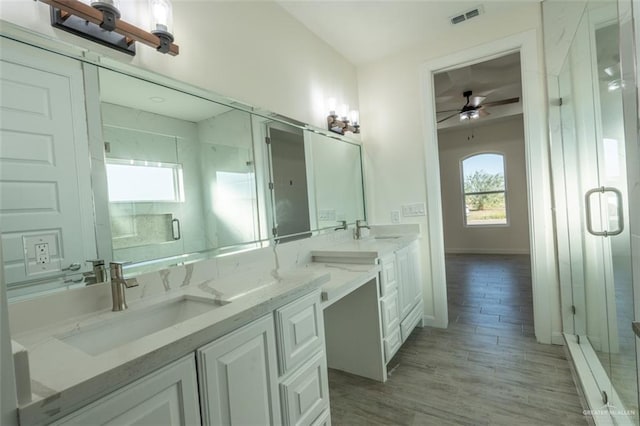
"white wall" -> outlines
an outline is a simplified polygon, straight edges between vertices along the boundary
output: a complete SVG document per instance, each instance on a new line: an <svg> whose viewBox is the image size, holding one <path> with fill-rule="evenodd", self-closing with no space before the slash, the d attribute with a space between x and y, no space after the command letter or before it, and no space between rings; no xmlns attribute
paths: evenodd
<svg viewBox="0 0 640 426"><path fill-rule="evenodd" d="M260 1L174 1L174 33L181 52L176 58L161 54L146 46L138 45L137 54L134 58L50 27L49 7L41 2L18 0L0 0L0 18L24 27L134 65L195 85L258 107L264 108L321 127L326 127L325 100L330 97L342 98L357 110L358 100L355 67L328 45L313 34L275 3Z"/></svg>
<svg viewBox="0 0 640 426"><path fill-rule="evenodd" d="M433 118L424 116L425 101L421 89L423 65L457 52L468 51L506 37L534 30L537 68L525 70L525 76L534 73L543 80L545 73L542 46L541 5L537 2L523 2L518 8L502 14L486 14L464 24L453 27L436 40L431 40L388 58L358 68L358 80L361 109L361 130L366 154L368 211L373 223L389 223L391 210L400 210L402 204L427 201L425 145L428 141L425 122ZM428 221L426 217L401 218L405 223L419 223L423 231L422 248L424 269L425 319L435 318L436 308L435 296L446 284L442 282L433 282L429 277L430 254ZM539 261L542 270L554 271L553 239L549 216L531 219L537 226L541 251L550 253ZM549 342L553 334L560 343L561 324L558 292L551 289L552 299L541 302L553 312L545 316L549 319L549 329L544 325L542 341ZM536 122L535 134L546 135L548 131L544 120L546 107L543 94L538 106L527 113L543 119ZM531 141L531 151L538 158L544 158L548 149L545 136ZM544 215L549 211L547 199L544 206L536 209ZM544 286L557 285L545 278ZM436 325L446 325L446 315ZM547 185L548 176L539 183ZM539 92L545 88L536 88Z"/></svg>
<svg viewBox="0 0 640 426"><path fill-rule="evenodd" d="M446 253L489 253L522 254L529 253L529 229L524 134L522 114L476 126L464 125L438 132L438 137L445 247ZM506 173L508 226L483 226L469 227L464 225L460 163L465 157L487 152L504 154ZM474 138L469 142L468 138L472 133Z"/></svg>

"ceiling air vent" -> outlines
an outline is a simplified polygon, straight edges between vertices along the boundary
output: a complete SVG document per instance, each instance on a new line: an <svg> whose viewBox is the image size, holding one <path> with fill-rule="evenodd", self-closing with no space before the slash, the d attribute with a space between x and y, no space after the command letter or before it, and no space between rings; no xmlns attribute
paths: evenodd
<svg viewBox="0 0 640 426"><path fill-rule="evenodd" d="M478 7L456 15L450 18L450 21L452 25L458 24L475 17L479 16L483 11L482 6L478 6Z"/></svg>

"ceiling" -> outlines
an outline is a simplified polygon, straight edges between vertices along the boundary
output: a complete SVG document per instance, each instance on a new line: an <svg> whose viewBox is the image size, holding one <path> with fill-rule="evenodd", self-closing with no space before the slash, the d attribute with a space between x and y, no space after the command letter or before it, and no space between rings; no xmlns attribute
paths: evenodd
<svg viewBox="0 0 640 426"><path fill-rule="evenodd" d="M439 124L437 128L441 129L471 122L485 122L489 120L522 113L522 86L519 53L514 53L468 66L439 73L434 75L434 86L436 111L451 111L447 112L437 113L438 121L454 114L451 118ZM471 90L474 96L482 96L487 98L481 103L488 103L513 98L520 98L519 102L512 104L483 108L489 115L476 120L461 122L458 115L453 110L460 110L466 102L463 92Z"/></svg>
<svg viewBox="0 0 640 426"><path fill-rule="evenodd" d="M475 25L481 28L486 17L492 15L514 13L524 5L537 2L541 0L493 0L475 1L453 0L331 0L327 1L311 0L277 0L278 4L315 34L322 39L356 66L382 59L395 53L430 41L435 43L443 37L469 25ZM485 103L521 96L522 90L519 53L434 75L437 111L444 110L461 109L467 100L461 94L472 89L474 96L486 96ZM514 104L485 108L491 114L471 122L478 124L508 116L522 113L522 102ZM476 8L482 13L472 20L456 25L451 24L450 18ZM458 115L438 125L439 130L469 123L460 121ZM438 119L445 118L448 114L437 114Z"/></svg>
<svg viewBox="0 0 640 426"><path fill-rule="evenodd" d="M196 123L231 110L230 107L207 100L156 84L145 81L134 77L100 68L99 74L100 84L100 101L179 119Z"/></svg>
<svg viewBox="0 0 640 426"><path fill-rule="evenodd" d="M309 29L355 65L360 65L386 57L397 51L429 41L437 42L443 35L460 27L481 24L485 16L498 13L502 14L539 0L493 0L475 1L453 0L444 1L430 0L344 0L340 1L296 0L277 0L278 4ZM482 14L469 21L454 26L450 22L451 17L478 7L482 8Z"/></svg>

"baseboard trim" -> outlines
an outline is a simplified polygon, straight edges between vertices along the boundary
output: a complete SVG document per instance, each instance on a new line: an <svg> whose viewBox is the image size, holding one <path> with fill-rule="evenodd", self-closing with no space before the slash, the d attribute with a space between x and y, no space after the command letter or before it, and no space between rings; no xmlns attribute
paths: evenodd
<svg viewBox="0 0 640 426"><path fill-rule="evenodd" d="M445 251L446 254L491 254L518 255L529 255L530 251L527 249L494 249L472 248L446 248Z"/></svg>
<svg viewBox="0 0 640 426"><path fill-rule="evenodd" d="M552 332L551 343L555 345L565 345L565 341L564 334L561 332Z"/></svg>
<svg viewBox="0 0 640 426"><path fill-rule="evenodd" d="M443 321L438 319L434 316L430 315L423 315L423 322L424 326L438 328L447 328L448 326L448 322L447 320Z"/></svg>

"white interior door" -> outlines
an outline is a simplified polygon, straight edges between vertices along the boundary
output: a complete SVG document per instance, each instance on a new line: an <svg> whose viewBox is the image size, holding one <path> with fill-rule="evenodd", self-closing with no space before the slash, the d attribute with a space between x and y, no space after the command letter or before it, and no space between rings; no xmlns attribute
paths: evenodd
<svg viewBox="0 0 640 426"><path fill-rule="evenodd" d="M7 40L3 38L0 71L0 224L5 265L5 275L8 285L46 280L77 274L86 268L85 260L96 257L91 208L91 192L89 178L89 161L81 64L77 61Z"/></svg>

